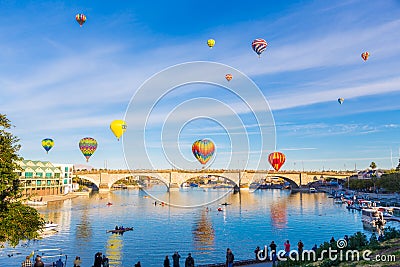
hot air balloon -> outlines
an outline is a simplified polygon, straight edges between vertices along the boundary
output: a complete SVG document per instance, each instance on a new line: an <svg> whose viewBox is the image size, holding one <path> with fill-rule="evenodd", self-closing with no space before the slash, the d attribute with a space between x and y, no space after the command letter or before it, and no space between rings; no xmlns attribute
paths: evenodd
<svg viewBox="0 0 400 267"><path fill-rule="evenodd" d="M368 59L370 54L368 53L370 52L365 52L361 54L362 59L365 61L369 60Z"/></svg>
<svg viewBox="0 0 400 267"><path fill-rule="evenodd" d="M270 154L269 155L268 160L269 162L276 171L280 171L279 170L283 165L285 161L285 155L283 153L279 152L274 152Z"/></svg>
<svg viewBox="0 0 400 267"><path fill-rule="evenodd" d="M89 159L97 149L97 141L94 139L90 137L86 137L82 139L81 139L79 143L79 147L82 153L86 158L87 163Z"/></svg>
<svg viewBox="0 0 400 267"><path fill-rule="evenodd" d="M207 41L207 45L211 48L215 45L215 40L214 39L210 39Z"/></svg>
<svg viewBox="0 0 400 267"><path fill-rule="evenodd" d="M119 141L119 139L123 134L126 131L127 127L126 122L122 120L115 120L111 122L110 127L111 130L117 138Z"/></svg>
<svg viewBox="0 0 400 267"><path fill-rule="evenodd" d="M259 56L260 58L261 52L262 54L265 50L268 44L267 43L264 39L258 38L259 39L255 39L252 43L252 48Z"/></svg>
<svg viewBox="0 0 400 267"><path fill-rule="evenodd" d="M226 74L225 77L228 82L232 80L233 77L232 74Z"/></svg>
<svg viewBox="0 0 400 267"><path fill-rule="evenodd" d="M42 140L42 146L46 151L47 154L49 150L54 146L54 142L53 139L47 138L46 138Z"/></svg>
<svg viewBox="0 0 400 267"><path fill-rule="evenodd" d="M86 16L83 14L77 14L76 16L76 20L80 25L81 28L83 24L84 24L86 20Z"/></svg>
<svg viewBox="0 0 400 267"><path fill-rule="evenodd" d="M344 102L344 98L338 98L338 102L341 104Z"/></svg>
<svg viewBox="0 0 400 267"><path fill-rule="evenodd" d="M206 139L201 139L203 140L198 140L193 143L192 148L192 152L193 154L200 163L204 165L205 164L211 159L214 153L215 149L214 143L210 140Z"/></svg>

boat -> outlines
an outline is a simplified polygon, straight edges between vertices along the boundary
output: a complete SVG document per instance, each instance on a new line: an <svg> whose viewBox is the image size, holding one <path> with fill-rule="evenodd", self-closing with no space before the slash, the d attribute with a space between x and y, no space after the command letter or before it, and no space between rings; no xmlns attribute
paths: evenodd
<svg viewBox="0 0 400 267"><path fill-rule="evenodd" d="M216 210L220 212L224 210L222 208L218 208L218 209Z"/></svg>
<svg viewBox="0 0 400 267"><path fill-rule="evenodd" d="M371 209L375 209L381 212L382 212L384 220L385 219L389 219L393 217L394 213L394 209L390 207L386 207L378 206L379 207L374 207Z"/></svg>
<svg viewBox="0 0 400 267"><path fill-rule="evenodd" d="M54 223L46 223L44 226L44 230L55 230L58 226L58 224Z"/></svg>
<svg viewBox="0 0 400 267"><path fill-rule="evenodd" d="M383 213L380 211L376 209L362 209L362 221L364 226L372 228L382 228L385 226L386 222L386 221L383 217Z"/></svg>
<svg viewBox="0 0 400 267"><path fill-rule="evenodd" d="M310 193L314 193L317 192L316 188L312 187L310 187L309 190Z"/></svg>
<svg viewBox="0 0 400 267"><path fill-rule="evenodd" d="M117 229L111 230L107 230L106 233L121 234L122 234L127 231L133 231L133 227L126 227L128 228Z"/></svg>
<svg viewBox="0 0 400 267"><path fill-rule="evenodd" d="M45 201L35 201L35 200L33 201L29 200L25 202L26 205L31 206L46 206L47 204L47 202Z"/></svg>
<svg viewBox="0 0 400 267"><path fill-rule="evenodd" d="M222 203L219 205L225 205L223 206L232 205L230 203L224 202L226 203Z"/></svg>

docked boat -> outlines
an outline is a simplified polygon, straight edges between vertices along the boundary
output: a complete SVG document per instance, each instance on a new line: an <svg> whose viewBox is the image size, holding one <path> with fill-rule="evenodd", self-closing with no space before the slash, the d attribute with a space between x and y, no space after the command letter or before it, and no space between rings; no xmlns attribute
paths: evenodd
<svg viewBox="0 0 400 267"><path fill-rule="evenodd" d="M58 224L54 223L46 223L44 226L44 230L56 230L58 226Z"/></svg>
<svg viewBox="0 0 400 267"><path fill-rule="evenodd" d="M111 230L107 230L106 233L121 234L122 234L127 231L133 231L133 227L126 227L128 228L117 229Z"/></svg>
<svg viewBox="0 0 400 267"><path fill-rule="evenodd" d="M310 187L309 190L310 193L316 193L317 192L316 188L312 187Z"/></svg>
<svg viewBox="0 0 400 267"><path fill-rule="evenodd" d="M26 205L31 206L46 206L47 204L47 202L45 201L35 201L35 200L33 201L29 200L25 202Z"/></svg>
<svg viewBox="0 0 400 267"><path fill-rule="evenodd" d="M386 222L386 221L383 217L383 213L380 211L376 209L362 209L362 221L364 226L374 228L382 228L385 226Z"/></svg>

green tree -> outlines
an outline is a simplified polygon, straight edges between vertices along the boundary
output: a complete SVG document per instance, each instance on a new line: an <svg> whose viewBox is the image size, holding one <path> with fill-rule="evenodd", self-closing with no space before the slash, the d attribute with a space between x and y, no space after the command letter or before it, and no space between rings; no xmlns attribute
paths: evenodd
<svg viewBox="0 0 400 267"><path fill-rule="evenodd" d="M15 247L21 240L32 239L38 236L38 230L43 227L44 221L36 209L22 204L22 197L19 178L15 171L19 168L16 162L22 159L17 155L20 148L18 143L19 139L7 131L12 127L6 115L0 114L0 245L7 243Z"/></svg>
<svg viewBox="0 0 400 267"><path fill-rule="evenodd" d="M368 166L372 169L376 169L376 167L377 167L375 162L371 162L370 166Z"/></svg>

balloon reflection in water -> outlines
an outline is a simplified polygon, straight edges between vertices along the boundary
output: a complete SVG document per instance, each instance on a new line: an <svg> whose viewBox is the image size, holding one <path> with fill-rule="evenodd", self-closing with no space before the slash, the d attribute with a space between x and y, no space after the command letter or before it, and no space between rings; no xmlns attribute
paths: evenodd
<svg viewBox="0 0 400 267"><path fill-rule="evenodd" d="M199 220L197 220L192 232L193 234L194 247L198 250L213 250L214 244L215 232L213 228L212 224L208 219L208 213L206 210L202 210L201 216Z"/></svg>
<svg viewBox="0 0 400 267"><path fill-rule="evenodd" d="M271 215L272 224L275 228L280 229L286 228L287 222L287 216L286 212L287 212L286 202L287 201L283 200L280 202L273 202L270 209Z"/></svg>

